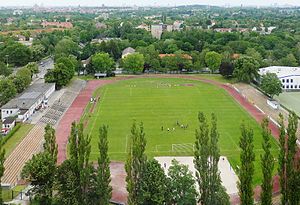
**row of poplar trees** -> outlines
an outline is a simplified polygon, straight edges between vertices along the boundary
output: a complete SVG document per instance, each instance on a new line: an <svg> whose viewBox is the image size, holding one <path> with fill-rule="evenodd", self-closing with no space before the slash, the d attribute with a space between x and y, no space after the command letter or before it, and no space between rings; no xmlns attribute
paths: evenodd
<svg viewBox="0 0 300 205"><path fill-rule="evenodd" d="M44 145L44 152L34 155L32 159L27 162L24 167L21 174L22 178L30 181L33 187L30 191L32 196L34 194L34 199L38 204L47 205L55 204L60 205L83 205L87 204L92 205L108 205L111 198L112 192L112 188L110 185L110 171L109 166L110 162L107 153L108 149L107 132L107 126L102 126L99 130L99 135L98 144L99 150L98 159L98 163L94 163L89 160L90 159L91 145L90 146L91 136L85 136L83 132L83 125L74 122L71 129L71 133L69 137L69 158L59 165L56 164L57 160L57 147L55 134L55 130L49 125L45 126Z"/></svg>
<svg viewBox="0 0 300 205"><path fill-rule="evenodd" d="M260 157L261 159L262 175L263 177L261 187L260 203L263 205L272 205L273 181L274 167L275 161L278 161L278 174L280 179L281 203L283 205L300 205L300 162L297 156L297 135L296 137L298 122L298 116L294 113L290 113L288 120L288 124L287 128L285 127L283 115L279 114L279 144L280 150L278 158L272 155L271 150L271 139L272 137L271 132L268 127L269 123L267 119L262 120L262 130L263 144L262 142L263 153ZM239 170L239 184L238 184L240 200L242 205L254 205L253 190L253 186L254 162L255 158L253 140L253 130L245 125L241 126L242 135L240 139L240 146L241 150L240 157L241 166Z"/></svg>
<svg viewBox="0 0 300 205"><path fill-rule="evenodd" d="M199 127L196 131L194 162L199 190L196 192L192 175L187 166L181 166L174 160L168 171L168 178L165 171L156 160L148 160L145 153L146 145L146 138L142 122L139 127L134 123L131 129L131 135L128 148L128 154L125 167L127 173L126 184L129 205L152 204L175 204L180 205L201 203L201 205L230 205L229 199L225 189L222 185L218 165L220 154L218 143L219 136L216 117L213 113L209 124L206 117L201 111L198 115ZM22 171L22 177L30 181L32 186L31 193L40 204L47 205L54 204L79 205L83 204L108 205L112 195L111 178L109 166L110 162L108 155L107 125L100 127L98 143L99 153L97 163L93 163L89 160L91 151L91 137L83 135L83 125L74 123L73 122L69 139L69 159L65 160L61 165L57 165L57 145L55 139L55 130L48 124L45 129L44 152L35 155L25 165ZM300 199L300 175L299 162L297 158L297 151L296 136L298 121L296 114L291 112L288 121L288 126L285 128L283 116L279 117L280 131L279 141L280 151L278 158L282 205L299 205ZM241 128L241 136L239 144L241 149L240 158L240 167L238 171L239 181L239 194L242 205L254 205L253 190L254 159L253 130L242 123ZM275 159L271 152L271 133L268 127L269 121L265 118L262 123L263 152L260 157L263 177L261 197L261 205L272 205L273 176ZM0 151L0 174L3 175L4 151L1 142Z"/></svg>

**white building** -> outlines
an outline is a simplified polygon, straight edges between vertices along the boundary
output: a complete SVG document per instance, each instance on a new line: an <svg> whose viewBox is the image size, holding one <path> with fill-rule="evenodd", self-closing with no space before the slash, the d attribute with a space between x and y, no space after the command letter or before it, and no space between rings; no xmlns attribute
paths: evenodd
<svg viewBox="0 0 300 205"><path fill-rule="evenodd" d="M25 121L34 113L39 109L45 107L43 106L47 106L49 96L55 91L55 84L53 83L37 83L39 84L34 84L27 89L25 91L15 98L11 100L1 108L1 118L4 122L6 118L11 117L16 117L18 122L19 121L23 122Z"/></svg>
<svg viewBox="0 0 300 205"><path fill-rule="evenodd" d="M283 90L290 91L300 91L300 67L294 67L276 66L272 66L270 67L262 68L259 70L259 74L262 75L264 75L268 73L275 73L277 76L281 81L283 86Z"/></svg>
<svg viewBox="0 0 300 205"><path fill-rule="evenodd" d="M7 117L2 123L2 134L6 135L7 134L15 127L16 123L16 121L14 117Z"/></svg>

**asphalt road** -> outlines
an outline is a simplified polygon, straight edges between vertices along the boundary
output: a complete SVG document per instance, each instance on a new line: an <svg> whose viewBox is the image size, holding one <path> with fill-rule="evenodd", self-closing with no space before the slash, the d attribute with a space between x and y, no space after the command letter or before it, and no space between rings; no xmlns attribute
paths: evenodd
<svg viewBox="0 0 300 205"><path fill-rule="evenodd" d="M41 61L38 65L39 69L39 73L33 77L32 83L34 84L37 83L44 83L44 77L47 72L47 70L55 68L54 67L54 62L53 58L48 58L46 59Z"/></svg>

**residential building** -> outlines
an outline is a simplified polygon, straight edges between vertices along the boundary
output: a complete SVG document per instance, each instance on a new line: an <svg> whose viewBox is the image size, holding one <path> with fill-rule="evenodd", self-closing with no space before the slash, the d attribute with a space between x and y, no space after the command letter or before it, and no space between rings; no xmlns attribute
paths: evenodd
<svg viewBox="0 0 300 205"><path fill-rule="evenodd" d="M129 47L125 49L124 49L122 53L122 58L124 58L131 54L135 53L135 49L134 49L130 47Z"/></svg>
<svg viewBox="0 0 300 205"><path fill-rule="evenodd" d="M143 23L135 28L139 29L143 29L147 31L150 31L151 30L149 25L148 25L144 23Z"/></svg>
<svg viewBox="0 0 300 205"><path fill-rule="evenodd" d="M16 119L13 117L7 117L2 123L2 134L6 135L7 134L15 127L16 123Z"/></svg>
<svg viewBox="0 0 300 205"><path fill-rule="evenodd" d="M55 90L55 84L53 83L38 83L32 85L22 93L13 99L11 100L1 108L1 118L4 122L6 118L11 117L16 117L18 122L19 121L23 122L29 119L31 115L41 108L45 107L48 103L48 99L50 96Z"/></svg>
<svg viewBox="0 0 300 205"><path fill-rule="evenodd" d="M183 21L174 21L173 25L173 29L176 31L177 31L181 30L181 26L183 23Z"/></svg>
<svg viewBox="0 0 300 205"><path fill-rule="evenodd" d="M232 29L230 28L215 28L214 31L222 33L231 33L232 31Z"/></svg>
<svg viewBox="0 0 300 205"><path fill-rule="evenodd" d="M156 25L151 25L151 33L152 37L159 39L161 39L161 36L163 32L167 30L167 25L165 24L154 24Z"/></svg>
<svg viewBox="0 0 300 205"><path fill-rule="evenodd" d="M66 28L68 29L73 28L73 24L70 22L50 22L44 21L40 24L45 28L46 27L53 27L62 28Z"/></svg>
<svg viewBox="0 0 300 205"><path fill-rule="evenodd" d="M300 67L295 67L277 66L269 66L271 67L262 68L259 70L259 74L262 75L264 75L268 73L275 73L282 83L282 86L283 90L288 91L300 91Z"/></svg>

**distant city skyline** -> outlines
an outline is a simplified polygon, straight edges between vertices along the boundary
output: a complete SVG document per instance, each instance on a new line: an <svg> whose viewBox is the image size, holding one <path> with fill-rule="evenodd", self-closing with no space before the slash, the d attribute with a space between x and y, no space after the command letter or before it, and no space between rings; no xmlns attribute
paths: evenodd
<svg viewBox="0 0 300 205"><path fill-rule="evenodd" d="M279 6L285 5L289 5L300 6L300 0L263 0L265 1L257 0L253 0L249 4L249 0L188 0L184 1L178 0L166 0L162 2L157 0L129 0L125 1L121 0L24 0L0 0L0 6L32 6L35 4L46 6L79 6L77 5L86 6L100 6L104 4L106 6L135 6L133 5L140 6L173 6L197 4L202 5L230 6L238 6L242 5L247 6L270 6L276 4Z"/></svg>

